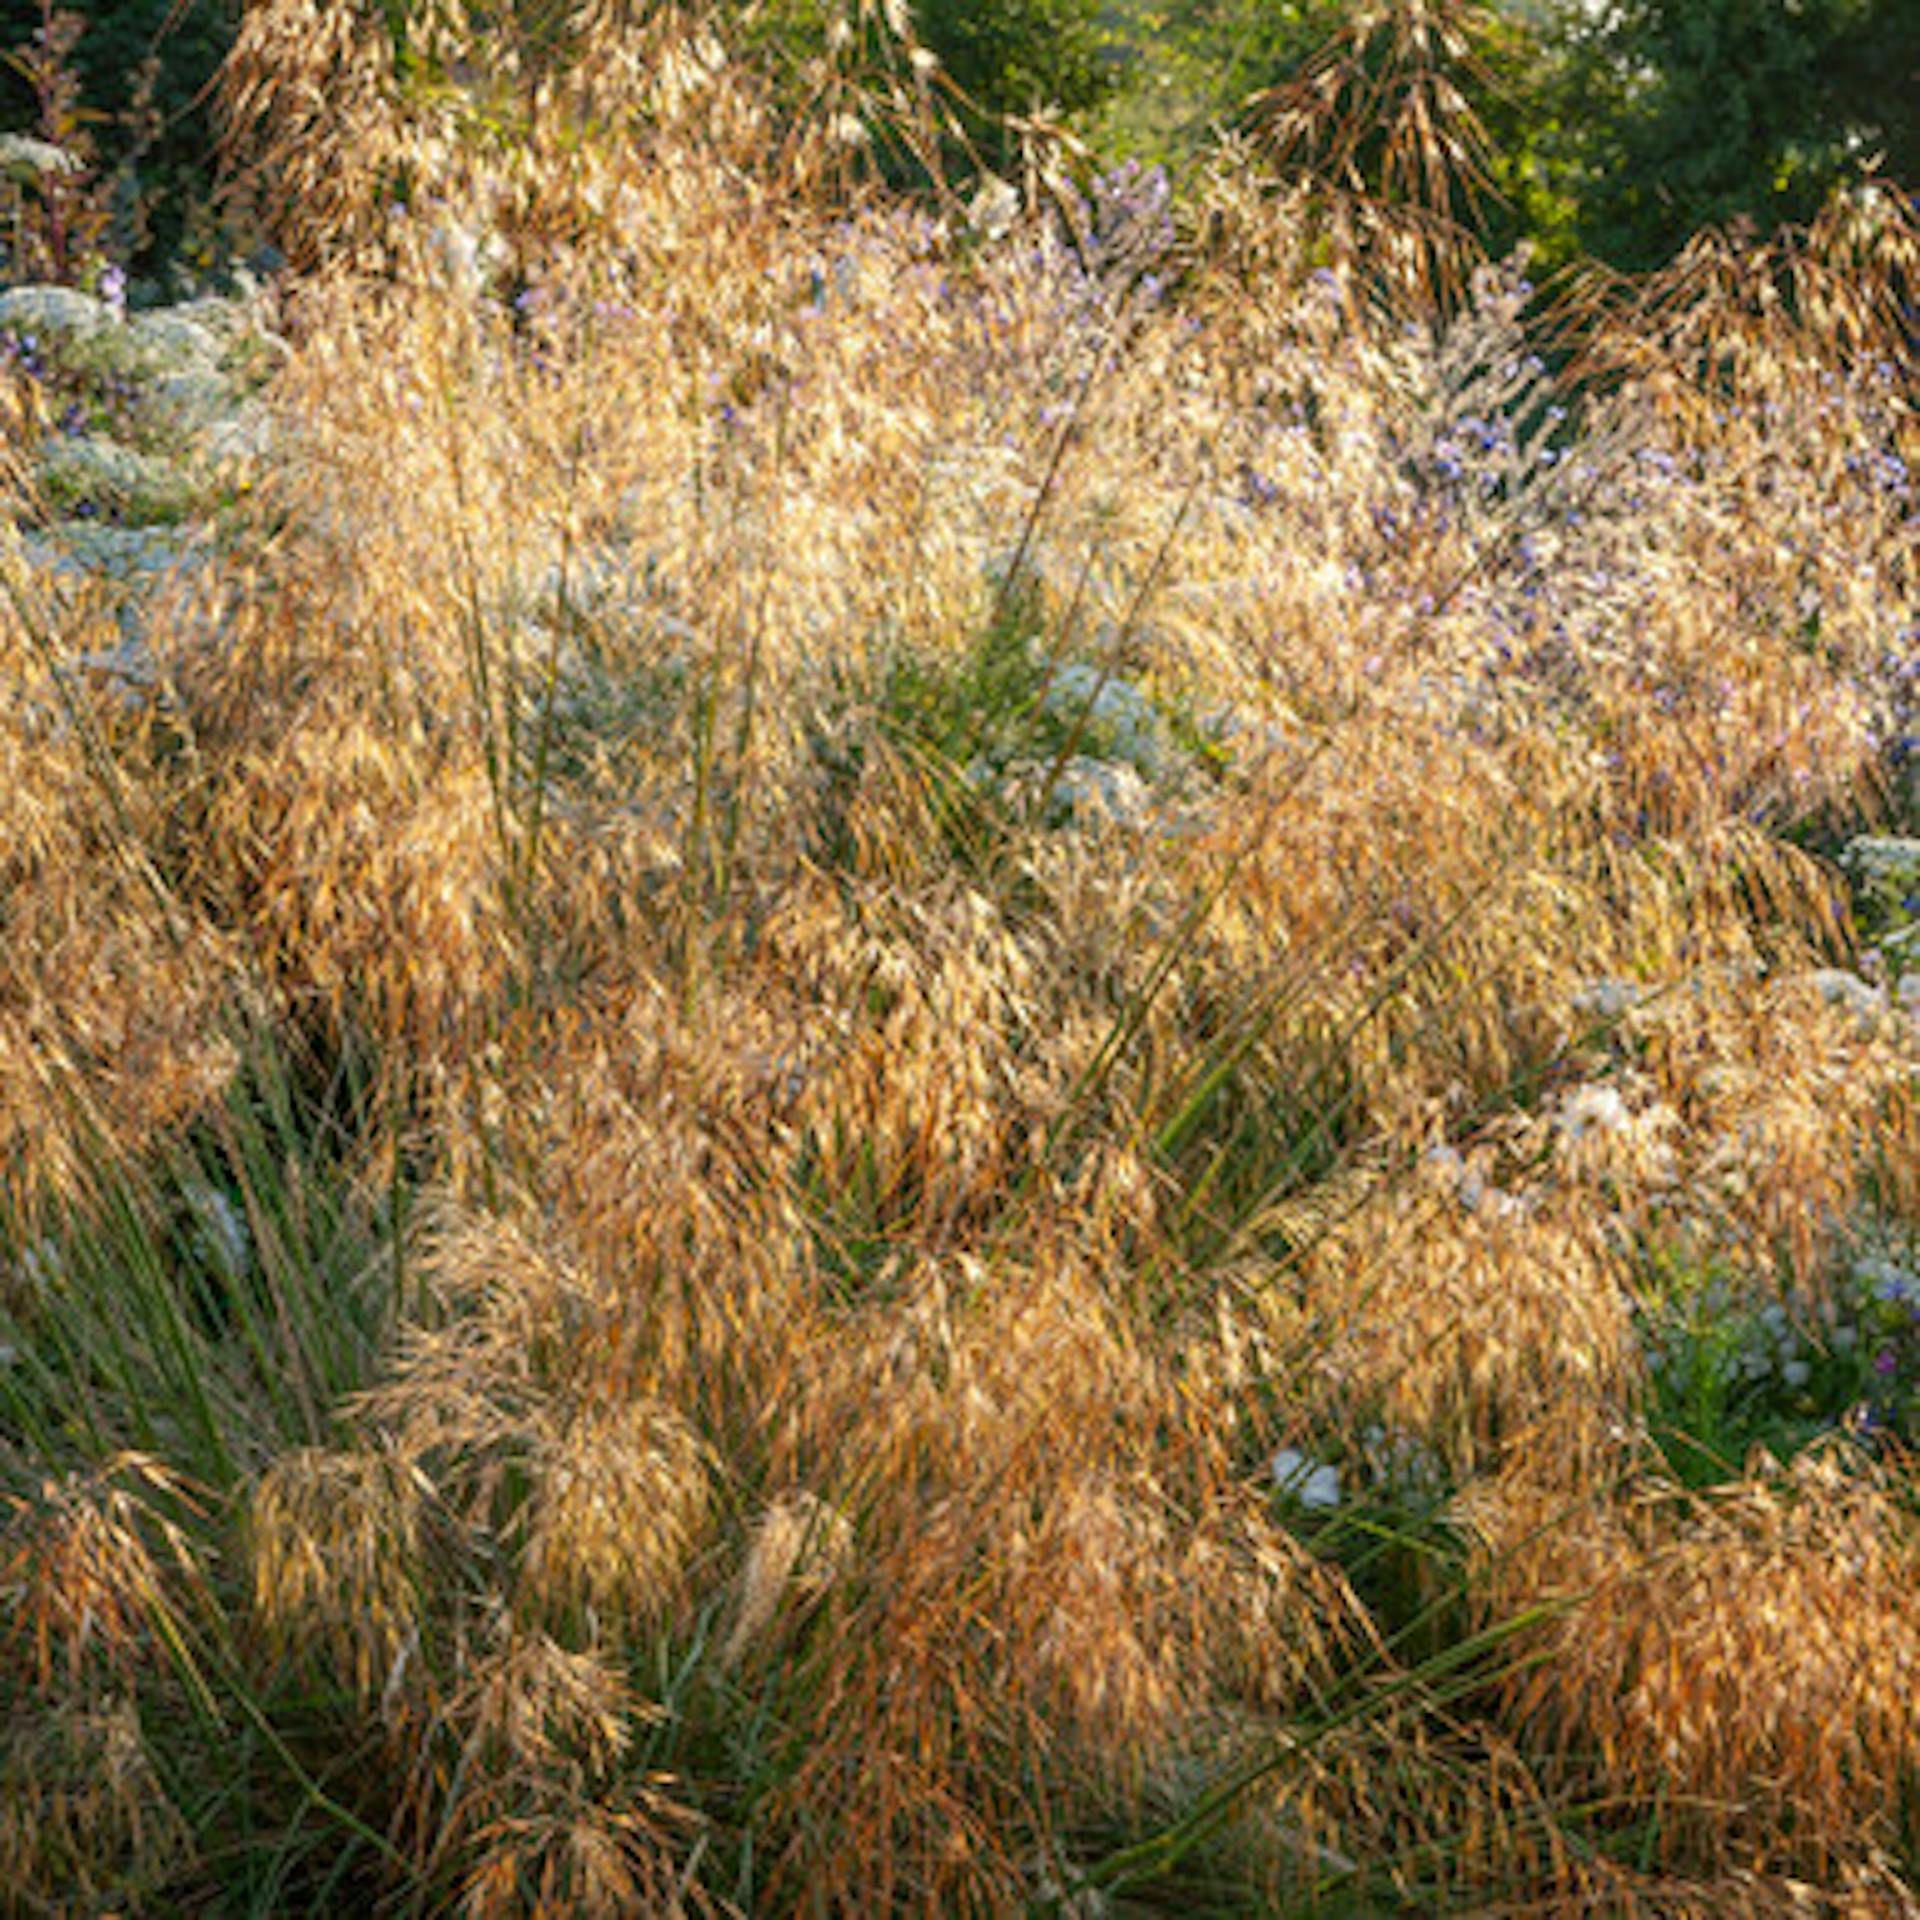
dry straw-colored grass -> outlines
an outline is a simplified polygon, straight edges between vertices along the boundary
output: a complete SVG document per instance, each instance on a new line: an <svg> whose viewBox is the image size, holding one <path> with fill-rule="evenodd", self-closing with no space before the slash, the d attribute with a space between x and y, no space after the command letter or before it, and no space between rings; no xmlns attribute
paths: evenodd
<svg viewBox="0 0 1920 1920"><path fill-rule="evenodd" d="M1696 275L1601 333L1583 392L1533 362L1510 275L1410 315L1399 271L1285 187L1222 173L1174 300L1037 217L994 247L874 195L833 202L816 122L754 156L777 102L684 21L583 8L474 77L459 9L416 9L409 66L368 8L249 7L227 107L303 261L274 457L194 590L153 631L166 706L128 712L57 668L90 647L89 609L0 601L8 960L0 1006L5 1241L209 1107L239 1062L235 1008L272 1028L352 1127L329 1161L379 1216L402 1287L384 1343L319 1433L250 1439L231 1484L184 1503L191 1426L95 1393L95 1427L139 1416L151 1454L73 1481L11 1442L4 1696L21 1738L0 1831L32 1890L217 1886L225 1832L183 1827L144 1759L206 1638L267 1774L262 1825L352 1850L330 1893L475 1913L1018 1911L1093 1866L1279 1907L1348 1886L1436 1911L1895 1911L1912 1864L1916 1618L1910 1469L1837 1448L1691 1496L1650 1470L1635 1306L1663 1260L1814 1298L1859 1204L1912 1208L1912 1038L1828 1006L1806 973L1849 938L1831 869L1782 835L1872 790L1875 677L1912 589L1912 528L1845 461L1866 435L1917 451L1862 308L1754 312L1750 278ZM1137 689L1166 733L1141 815L1058 821L1047 778L1099 740L1045 704L1071 664ZM1434 1463L1450 1519L1315 1522L1273 1491L1276 1448L1340 1456L1352 1495L1389 1500L1363 1461L1381 1430ZM479 297L448 249L455 222L498 231L501 302ZM54 1802L74 1839L26 1859Z"/></svg>

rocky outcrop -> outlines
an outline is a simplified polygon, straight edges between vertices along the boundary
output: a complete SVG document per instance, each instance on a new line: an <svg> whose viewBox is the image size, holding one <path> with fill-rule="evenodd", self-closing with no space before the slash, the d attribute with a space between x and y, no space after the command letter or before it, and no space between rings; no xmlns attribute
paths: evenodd
<svg viewBox="0 0 1920 1920"><path fill-rule="evenodd" d="M129 314L113 301L63 286L29 285L0 289L0 379L11 387L11 416L24 430L26 456L6 508L21 533L19 551L54 604L79 596L107 600L122 636L109 658L89 662L131 691L151 680L144 649L145 613L157 594L204 550L207 524L270 451L272 430L257 394L286 354L257 297L198 297L169 307Z"/></svg>

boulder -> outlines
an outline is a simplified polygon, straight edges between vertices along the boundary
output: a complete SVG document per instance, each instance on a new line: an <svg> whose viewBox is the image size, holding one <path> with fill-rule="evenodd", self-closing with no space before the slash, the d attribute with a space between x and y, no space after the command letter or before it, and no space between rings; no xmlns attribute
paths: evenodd
<svg viewBox="0 0 1920 1920"><path fill-rule="evenodd" d="M199 433L199 455L209 467L254 467L265 461L273 449L276 431L271 413L257 401L250 400L211 419Z"/></svg>
<svg viewBox="0 0 1920 1920"><path fill-rule="evenodd" d="M1088 663L1070 662L1055 669L1042 700L1047 712L1067 727L1082 729L1084 742L1094 750L1106 753L1151 779L1165 773L1172 747L1165 721L1150 699L1129 681L1115 677Z"/></svg>
<svg viewBox="0 0 1920 1920"><path fill-rule="evenodd" d="M30 335L41 341L85 339L121 325L117 311L105 301L70 288L48 285L27 285L0 290L0 330L20 336Z"/></svg>
<svg viewBox="0 0 1920 1920"><path fill-rule="evenodd" d="M126 322L126 335L139 354L157 369L168 368L184 371L212 371L218 368L223 349L220 338L178 309L160 309L136 315Z"/></svg>
<svg viewBox="0 0 1920 1920"><path fill-rule="evenodd" d="M235 397L230 383L212 368L188 367L162 375L152 383L144 398L144 409L155 425L171 433L187 436L203 435L231 413Z"/></svg>
<svg viewBox="0 0 1920 1920"><path fill-rule="evenodd" d="M1046 796L1046 816L1053 824L1087 828L1109 827L1139 831L1151 823L1153 811L1151 795L1137 770L1129 763L1074 755L1063 766Z"/></svg>
<svg viewBox="0 0 1920 1920"><path fill-rule="evenodd" d="M30 565L55 580L93 579L131 587L151 587L182 563L196 544L186 530L176 527L126 527L67 521L57 531L27 533L21 544Z"/></svg>
<svg viewBox="0 0 1920 1920"><path fill-rule="evenodd" d="M66 669L77 677L109 686L131 701L144 701L157 691L159 675L146 633L153 603L180 571L205 563L205 541L186 526L122 527L72 520L51 531L27 533L21 540L22 553L56 598L72 597L110 610L120 630L118 643L94 648L68 661Z"/></svg>
<svg viewBox="0 0 1920 1920"><path fill-rule="evenodd" d="M175 462L127 448L106 437L50 437L43 442L37 465L38 484L49 503L62 513L105 512L133 521L176 519L192 507L192 486Z"/></svg>
<svg viewBox="0 0 1920 1920"><path fill-rule="evenodd" d="M1850 1012L1864 1034L1875 1031L1889 1010L1886 989L1847 969L1823 968L1814 970L1805 977L1827 1005Z"/></svg>

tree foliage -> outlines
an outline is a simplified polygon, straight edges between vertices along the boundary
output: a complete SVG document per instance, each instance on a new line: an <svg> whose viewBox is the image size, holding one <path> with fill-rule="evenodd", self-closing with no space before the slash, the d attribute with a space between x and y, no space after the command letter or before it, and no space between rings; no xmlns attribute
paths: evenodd
<svg viewBox="0 0 1920 1920"><path fill-rule="evenodd" d="M1580 236L1591 249L1620 266L1645 267L1666 259L1700 226L1743 222L1765 229L1810 218L1837 182L1877 162L1897 178L1920 179L1920 9L1906 0L1618 0L1596 19L1570 8L1559 19L1563 101L1586 106L1576 122L1570 114L1556 141L1556 160L1578 205Z"/></svg>
<svg viewBox="0 0 1920 1920"><path fill-rule="evenodd" d="M1430 30L1439 50L1429 65L1455 122L1484 130L1484 170L1472 200L1481 238L1497 250L1527 234L1556 259L1587 251L1623 268L1658 264L1704 224L1806 221L1835 184L1873 165L1909 184L1920 182L1920 0L1270 0L728 0L716 14L750 44L798 65L823 48L880 34L930 49L958 94L975 147L993 164L1010 154L1004 119L1046 109L1098 131L1103 145L1159 161L1189 156L1218 128L1251 126L1303 76L1328 72L1328 49L1346 45L1349 70L1381 77L1384 89L1342 103L1386 126L1408 99L1389 97L1396 67L1376 52ZM82 140L117 191L119 249L153 259L179 248L188 213L211 194L209 83L234 34L245 0L117 0L70 10ZM52 0L0 0L0 51L24 49L60 10ZM30 128L36 113L31 87L11 68L0 75L0 130ZM470 11L563 23L575 10L563 0L520 0ZM1363 142L1347 156L1365 172Z"/></svg>
<svg viewBox="0 0 1920 1920"><path fill-rule="evenodd" d="M1025 114L1037 108L1055 108L1072 115L1095 106L1112 90L1118 75L1099 0L945 0L924 0L914 10L921 34L959 86L989 114Z"/></svg>
<svg viewBox="0 0 1920 1920"><path fill-rule="evenodd" d="M77 134L100 170L116 178L116 243L122 254L151 255L176 248L195 206L203 206L211 186L211 131L207 112L210 84L237 26L243 0L111 0L111 4L64 6L33 0L0 0L0 52L10 56L0 80L0 130L29 129L37 116L33 87L22 68L31 64L36 37L62 16L80 105L77 128L34 130Z"/></svg>
<svg viewBox="0 0 1920 1920"><path fill-rule="evenodd" d="M1188 8L1133 7L1128 31L1154 58L1138 62L1136 123L1169 147L1199 140L1210 127L1238 125L1306 77L1330 72L1329 50L1342 45L1387 49L1424 30L1461 36L1432 67L1460 89L1454 105L1485 129L1491 158L1479 215L1494 246L1527 233L1558 258L1586 250L1626 268L1664 261L1700 226L1743 220L1763 229L1811 217L1834 184L1872 163L1908 183L1920 181L1920 6L1912 0L1501 0L1478 8L1439 0L1200 0ZM1388 125L1404 101L1387 88L1349 103ZM1373 53L1367 67L1390 82L1395 62Z"/></svg>

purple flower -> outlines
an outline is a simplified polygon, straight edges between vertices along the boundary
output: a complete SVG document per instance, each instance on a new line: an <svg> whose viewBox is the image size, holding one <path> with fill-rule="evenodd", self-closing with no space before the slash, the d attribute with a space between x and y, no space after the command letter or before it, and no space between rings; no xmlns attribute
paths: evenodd
<svg viewBox="0 0 1920 1920"><path fill-rule="evenodd" d="M1248 503L1254 505L1270 505L1279 498L1279 488L1269 477L1247 463L1243 463L1241 470L1243 496Z"/></svg>
<svg viewBox="0 0 1920 1920"><path fill-rule="evenodd" d="M1875 1354L1872 1364L1874 1371L1882 1377L1889 1377L1897 1371L1898 1363L1897 1356L1892 1348L1884 1348Z"/></svg>

